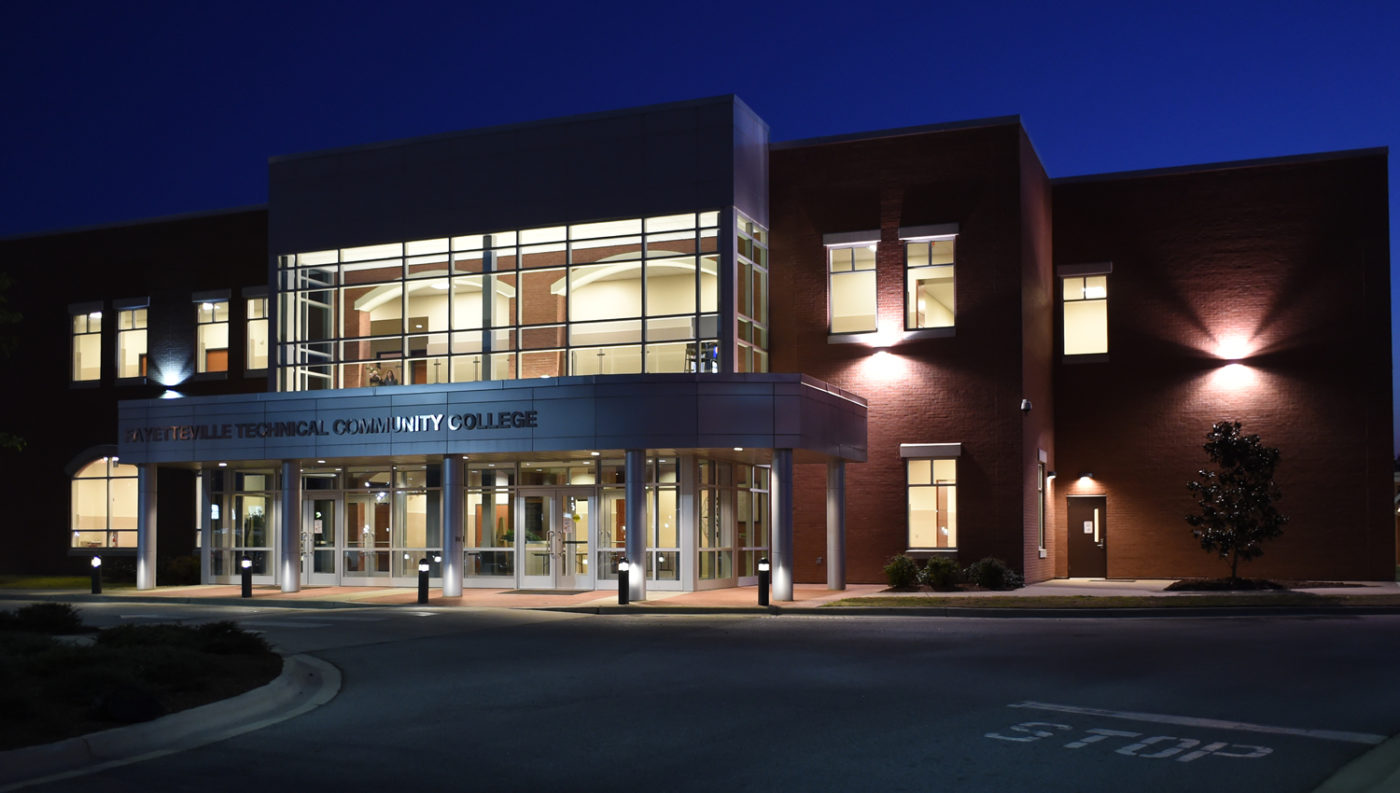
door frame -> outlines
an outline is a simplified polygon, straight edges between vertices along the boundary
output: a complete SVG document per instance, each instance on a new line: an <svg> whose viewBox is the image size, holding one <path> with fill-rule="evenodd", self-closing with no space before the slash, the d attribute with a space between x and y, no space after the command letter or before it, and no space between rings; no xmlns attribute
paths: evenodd
<svg viewBox="0 0 1400 793"><path fill-rule="evenodd" d="M300 525L301 571L301 585L306 586L340 586L345 534L345 501L343 491L303 491L302 518ZM333 573L317 573L314 568L316 548L314 544L314 505L316 501L331 501L335 504L333 522L335 541L328 547L321 547L321 552L330 551L333 555Z"/></svg>
<svg viewBox="0 0 1400 793"><path fill-rule="evenodd" d="M585 558L591 569L593 551L597 544L597 518L596 513L597 487L592 485L542 485L518 487L515 493L515 517L516 586L520 589L546 589L593 590L598 582L592 569L585 575L574 575L568 578L561 575L559 559L567 540L562 536L564 507L569 497L586 501L586 535L588 548ZM549 524L546 528L549 549L550 567L548 575L527 576L526 519L525 500L533 496L547 496L553 504L549 514Z"/></svg>
<svg viewBox="0 0 1400 793"><path fill-rule="evenodd" d="M1107 522L1107 498L1105 494L1066 495L1067 557L1067 573L1069 577L1108 578ZM1083 528L1072 524L1071 505L1077 501L1081 503L1092 500L1097 502L1102 512L1097 526L1098 538L1092 542L1097 544L1102 555L1102 573L1095 570L1085 570L1085 560L1081 551L1079 570L1075 565L1076 556L1075 549L1083 546L1084 540L1082 536ZM1097 568L1097 564L1090 566Z"/></svg>

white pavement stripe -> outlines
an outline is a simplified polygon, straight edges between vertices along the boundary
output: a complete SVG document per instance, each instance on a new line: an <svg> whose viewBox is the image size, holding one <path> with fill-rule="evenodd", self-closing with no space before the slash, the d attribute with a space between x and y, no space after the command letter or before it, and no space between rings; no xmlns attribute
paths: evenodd
<svg viewBox="0 0 1400 793"><path fill-rule="evenodd" d="M320 628L329 627L329 623L290 621L250 620L246 620L241 623L244 627L265 628Z"/></svg>
<svg viewBox="0 0 1400 793"><path fill-rule="evenodd" d="M1378 745L1387 740L1387 736L1357 732L1281 727L1215 719L1136 712L1121 711L1029 701L1008 705L1010 707L1097 716L1127 720L1272 734L1297 736L1370 745Z"/></svg>

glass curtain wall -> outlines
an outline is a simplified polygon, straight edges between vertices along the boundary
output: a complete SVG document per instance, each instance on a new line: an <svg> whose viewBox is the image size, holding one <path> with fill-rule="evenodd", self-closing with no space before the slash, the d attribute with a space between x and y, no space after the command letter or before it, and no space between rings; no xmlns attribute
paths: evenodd
<svg viewBox="0 0 1400 793"><path fill-rule="evenodd" d="M211 543L209 573L212 578L239 576L239 560L245 555L251 559L253 575L268 575L272 574L272 506L277 495L273 470L242 470L219 469L211 473L212 504L209 518Z"/></svg>
<svg viewBox="0 0 1400 793"><path fill-rule="evenodd" d="M735 370L739 372L767 372L769 366L767 349L769 320L768 309L768 231L763 227L736 211L737 260L736 265L736 302L737 328Z"/></svg>
<svg viewBox="0 0 1400 793"><path fill-rule="evenodd" d="M280 256L280 391L619 373L707 371L717 365L718 309L717 211L471 235ZM745 248L751 257L746 271L749 311L744 343L762 354L747 354L766 368L766 232L748 223Z"/></svg>
<svg viewBox="0 0 1400 793"><path fill-rule="evenodd" d="M504 587L513 586L515 571L514 541L515 537L514 495L515 471L512 464L476 463L469 465L467 469L465 562L464 573L465 578L494 580Z"/></svg>
<svg viewBox="0 0 1400 793"><path fill-rule="evenodd" d="M419 559L429 559L431 577L440 575L441 531L440 466L410 465L347 468L345 488L346 529L342 574L344 578L361 583L366 579L417 579Z"/></svg>

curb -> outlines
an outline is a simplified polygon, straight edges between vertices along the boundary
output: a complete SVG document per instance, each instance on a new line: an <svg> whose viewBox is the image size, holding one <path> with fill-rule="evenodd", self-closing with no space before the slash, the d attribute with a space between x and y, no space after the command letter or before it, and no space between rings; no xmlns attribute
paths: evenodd
<svg viewBox="0 0 1400 793"><path fill-rule="evenodd" d="M88 593L60 594L10 591L0 593L0 600L43 601L82 603L105 603L120 602L160 604L242 606L277 608L333 609L358 608L381 608L400 604L378 604L349 601L295 600L261 599L159 596L112 594L93 595Z"/></svg>
<svg viewBox="0 0 1400 793"><path fill-rule="evenodd" d="M1312 793L1384 793L1400 789L1400 736L1395 736L1344 766L1321 784Z"/></svg>
<svg viewBox="0 0 1400 793"><path fill-rule="evenodd" d="M48 744L0 752L0 793L48 782L77 777L210 744L299 716L330 701L340 690L341 678L338 668L313 656L301 654L284 658L282 673L269 684L234 697L178 712L145 723L109 729Z"/></svg>
<svg viewBox="0 0 1400 793"><path fill-rule="evenodd" d="M408 603L370 603L357 601L294 600L151 596L116 594L93 595L86 593L60 594L10 591L0 593L0 600L49 601L80 603L108 603L121 602L159 604L241 606L264 608L320 610L385 608L506 609L602 615L713 615L730 614L739 615L896 616L919 617L1062 619L1073 618L1182 618L1280 616L1363 616L1400 614L1400 605L1290 605L1194 606L1038 608L978 607L932 607L791 605L779 606L670 605L663 601L628 605L526 606L467 606Z"/></svg>

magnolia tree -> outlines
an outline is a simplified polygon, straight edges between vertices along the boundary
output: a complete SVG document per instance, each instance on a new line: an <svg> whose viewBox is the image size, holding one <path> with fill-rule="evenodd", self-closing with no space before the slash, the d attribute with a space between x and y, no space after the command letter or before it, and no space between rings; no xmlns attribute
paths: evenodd
<svg viewBox="0 0 1400 793"><path fill-rule="evenodd" d="M1187 486L1196 498L1201 512L1186 517L1203 549L1216 554L1229 565L1232 579L1238 578L1238 564L1262 555L1262 542L1280 536L1287 518L1278 512L1274 505L1282 496L1274 480L1274 472L1280 458L1279 449L1264 446L1257 435L1242 435L1240 422L1221 421L1213 426L1203 447L1214 469L1202 469L1197 472L1199 480L1189 482Z"/></svg>

